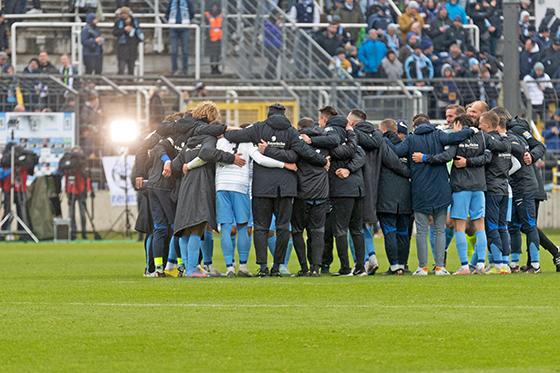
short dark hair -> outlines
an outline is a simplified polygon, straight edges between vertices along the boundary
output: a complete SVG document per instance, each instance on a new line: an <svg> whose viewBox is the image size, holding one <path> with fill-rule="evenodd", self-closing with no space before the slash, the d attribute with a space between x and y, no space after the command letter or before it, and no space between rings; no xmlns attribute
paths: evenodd
<svg viewBox="0 0 560 373"><path fill-rule="evenodd" d="M470 127L474 126L474 122L472 121L471 117L466 114L461 114L454 119L453 124L457 123L458 122L463 128Z"/></svg>
<svg viewBox="0 0 560 373"><path fill-rule="evenodd" d="M413 127L415 127L421 124L426 124L430 123L430 119L428 115L423 113L418 113L420 114L416 114L412 119Z"/></svg>
<svg viewBox="0 0 560 373"><path fill-rule="evenodd" d="M308 128L312 127L314 123L313 119L308 117L303 117L305 118L301 118L298 122L297 125L299 129Z"/></svg>
<svg viewBox="0 0 560 373"><path fill-rule="evenodd" d="M319 113L329 118L334 116L338 115L338 113L334 107L330 106L327 105L322 108L319 109Z"/></svg>
<svg viewBox="0 0 560 373"><path fill-rule="evenodd" d="M512 117L508 110L503 107L499 106L497 106L489 111L494 113L498 116L500 120L498 126L501 128L506 128L507 126L507 122L511 120L513 118Z"/></svg>
<svg viewBox="0 0 560 373"><path fill-rule="evenodd" d="M364 121L367 119L367 114L362 110L355 108L350 111L350 114Z"/></svg>

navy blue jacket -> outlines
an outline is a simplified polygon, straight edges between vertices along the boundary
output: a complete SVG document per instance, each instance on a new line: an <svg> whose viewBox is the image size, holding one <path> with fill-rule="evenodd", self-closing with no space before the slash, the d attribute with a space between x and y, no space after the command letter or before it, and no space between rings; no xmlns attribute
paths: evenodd
<svg viewBox="0 0 560 373"><path fill-rule="evenodd" d="M424 154L437 154L442 153L446 145L454 145L463 141L472 135L474 132L471 128L452 133L446 133L437 129L433 124L422 124L417 126L413 133L400 143L395 145L387 141L399 157L408 157L411 168L411 179L412 205L414 212L419 212L427 214L431 214L440 209L445 208L451 203L451 188L446 164L435 165L431 165L424 163L415 163L411 161L412 154L416 152L420 152Z"/></svg>

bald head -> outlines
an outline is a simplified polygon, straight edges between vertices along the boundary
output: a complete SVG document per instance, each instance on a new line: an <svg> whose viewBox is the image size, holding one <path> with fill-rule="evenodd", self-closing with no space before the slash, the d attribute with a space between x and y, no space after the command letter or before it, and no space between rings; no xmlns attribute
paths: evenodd
<svg viewBox="0 0 560 373"><path fill-rule="evenodd" d="M467 115L472 119L475 124L478 124L479 119L481 115L489 110L489 108L486 102L482 101L475 101L468 106L467 111Z"/></svg>

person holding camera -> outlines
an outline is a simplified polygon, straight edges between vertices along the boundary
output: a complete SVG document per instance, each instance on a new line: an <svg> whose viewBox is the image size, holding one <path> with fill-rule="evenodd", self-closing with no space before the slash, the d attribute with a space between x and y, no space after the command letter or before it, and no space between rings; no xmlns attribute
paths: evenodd
<svg viewBox="0 0 560 373"><path fill-rule="evenodd" d="M68 209L71 222L71 240L75 240L77 236L77 229L75 208L77 202L80 213L81 233L82 239L87 239L86 218L87 207L86 204L88 191L92 194L91 182L87 166L87 160L81 148L75 146L71 151L64 154L59 163L59 168L64 176L65 186L65 191L67 195L68 203Z"/></svg>

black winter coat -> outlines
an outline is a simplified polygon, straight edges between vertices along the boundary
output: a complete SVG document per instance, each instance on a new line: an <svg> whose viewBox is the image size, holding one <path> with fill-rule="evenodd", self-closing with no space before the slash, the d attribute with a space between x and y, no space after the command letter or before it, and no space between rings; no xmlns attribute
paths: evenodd
<svg viewBox="0 0 560 373"><path fill-rule="evenodd" d="M377 221L377 210L376 212L378 193L378 188L382 159L381 147L384 142L381 132L377 130L374 125L368 122L362 122L355 125L354 132L356 133L358 145L365 151L365 164L363 168L363 176L365 191L365 197L363 209L363 223L370 224L376 225Z"/></svg>
<svg viewBox="0 0 560 373"><path fill-rule="evenodd" d="M228 141L236 143L249 142L257 144L263 140L269 143L263 155L265 155L283 162L295 163L300 157L319 167L326 165L326 158L319 154L310 146L306 144L299 138L299 134L284 115L272 115L263 122L257 123L250 127L240 130L226 132L225 137ZM277 168L266 168L255 163L253 170L252 193L254 197L268 198L285 197L297 197L297 174L289 170Z"/></svg>
<svg viewBox="0 0 560 373"><path fill-rule="evenodd" d="M328 171L323 167L314 165L303 159L300 159L297 164L298 168L297 174L298 180L298 198L305 200L325 200L329 198L329 180ZM332 147L338 146L337 137L326 135L321 128L316 127L307 129L300 130L300 134L306 134L311 138L312 142L323 143L331 140ZM315 147L315 151L325 157L329 155L329 150L324 148Z"/></svg>
<svg viewBox="0 0 560 373"><path fill-rule="evenodd" d="M493 195L508 196L508 187L509 171L512 165L511 156L511 145L507 138L501 136L496 132L491 132L487 134L487 144L488 148L492 153L491 161L487 164L485 169L487 188L487 193Z"/></svg>
<svg viewBox="0 0 560 373"><path fill-rule="evenodd" d="M206 127L202 126L196 130L194 136L190 138L184 148L172 162L173 174L182 174L182 165L198 157L207 163L203 166L190 170L187 175L182 178L179 189L177 208L174 224L174 235L180 235L184 229L191 228L206 222L212 229L216 229L215 188L215 163L219 162L227 164L232 164L235 158L233 154L216 149L217 138L208 134L204 134ZM225 131L225 126L216 124L209 126L222 128L222 132Z"/></svg>
<svg viewBox="0 0 560 373"><path fill-rule="evenodd" d="M402 214L412 214L411 190L410 181L410 171L408 167L408 160L406 157L400 158L396 155L389 145L383 142L382 147L382 162L379 180L377 206L377 213ZM383 136L396 145L401 142L400 138L393 132L386 132Z"/></svg>
<svg viewBox="0 0 560 373"><path fill-rule="evenodd" d="M364 150L357 145L356 135L354 131L349 131L346 139L346 143L336 148L331 151L331 166L329 170L329 185L331 198L348 197L356 198L365 196L365 190L363 174L363 167L366 160ZM340 168L345 168L350 171L350 175L345 179L339 178L336 174L336 170Z"/></svg>

